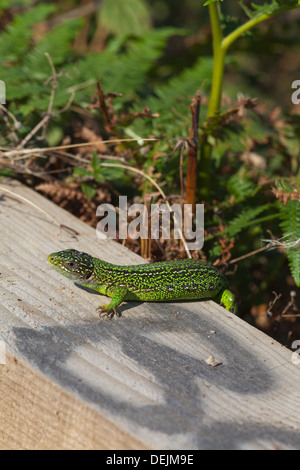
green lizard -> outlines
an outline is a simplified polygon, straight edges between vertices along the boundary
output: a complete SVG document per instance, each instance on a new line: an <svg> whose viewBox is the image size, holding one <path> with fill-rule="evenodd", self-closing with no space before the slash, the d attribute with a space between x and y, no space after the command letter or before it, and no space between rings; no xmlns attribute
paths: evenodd
<svg viewBox="0 0 300 470"><path fill-rule="evenodd" d="M48 258L49 264L60 273L68 277L80 285L89 288L112 298L111 303L102 305L98 309L107 313L116 313L116 308L125 300L162 302L160 301L211 299L221 303L226 309L236 314L238 310L235 296L228 288L226 277L215 268L197 260L191 259L178 260L136 265L119 266L103 261L88 254L71 249L50 254Z"/></svg>

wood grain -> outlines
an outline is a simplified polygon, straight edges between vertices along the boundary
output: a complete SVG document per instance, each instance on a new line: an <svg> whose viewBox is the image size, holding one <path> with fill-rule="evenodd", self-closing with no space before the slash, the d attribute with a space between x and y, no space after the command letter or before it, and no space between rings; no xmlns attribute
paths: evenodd
<svg viewBox="0 0 300 470"><path fill-rule="evenodd" d="M77 449L81 450L96 449L145 449L144 445L137 439L125 432L120 430L114 423L106 419L82 401L76 398L42 374L32 368L9 353L6 353L6 365L0 367L0 378L1 382L0 397L1 428L0 439L0 449L16 450L42 449L51 450L61 449L68 450Z"/></svg>
<svg viewBox="0 0 300 470"><path fill-rule="evenodd" d="M139 303L130 302L122 304L120 318L100 319L94 309L108 298L82 290L52 269L47 262L48 253L67 248L76 248L114 263L127 264L141 262L139 257L113 241L98 240L95 231L33 191L15 182L7 182L6 187L32 201L61 223L71 227L80 234L76 237L58 229L51 220L31 206L3 196L0 200L0 339L4 341L7 349L7 365L0 365L0 444L1 448L75 448L130 449L134 448L171 449L268 449L300 447L300 400L299 389L300 365L292 364L290 351L213 302ZM214 368L207 359L211 356L220 364Z"/></svg>

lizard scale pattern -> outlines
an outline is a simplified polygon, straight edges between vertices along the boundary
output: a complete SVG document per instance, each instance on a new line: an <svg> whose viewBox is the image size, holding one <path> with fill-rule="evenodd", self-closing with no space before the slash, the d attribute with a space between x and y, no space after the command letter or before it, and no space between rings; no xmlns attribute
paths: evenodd
<svg viewBox="0 0 300 470"><path fill-rule="evenodd" d="M221 303L228 310L237 314L237 303L234 295L229 289L226 277L215 268L195 259L177 260L136 265L121 266L112 264L93 257L86 253L69 249L49 255L48 260L51 266L64 275L70 278L81 286L87 287L112 298L111 302L107 305L102 305L98 308L107 313L112 312L116 313L116 308L124 301L143 301L164 302L178 300L190 300L211 299Z"/></svg>

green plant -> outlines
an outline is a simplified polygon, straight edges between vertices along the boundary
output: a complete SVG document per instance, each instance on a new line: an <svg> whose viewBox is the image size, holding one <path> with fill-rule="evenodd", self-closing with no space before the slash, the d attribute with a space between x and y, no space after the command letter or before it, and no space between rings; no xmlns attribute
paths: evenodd
<svg viewBox="0 0 300 470"><path fill-rule="evenodd" d="M0 79L7 83L7 108L15 116L16 122L7 114L0 115L3 122L0 137L0 145L11 148L36 147L58 145L65 136L72 143L91 143L95 140L135 138L136 142L120 142L98 151L92 150L86 153L70 149L68 154L45 152L29 161L28 154L1 153L1 164L7 166L0 174L15 173L31 184L46 178L47 184L73 185L86 196L83 213L89 204L92 212L99 202L97 189L104 188L112 194L127 194L130 199L150 194L154 197L168 195L172 199L184 202L190 132L192 125L190 104L199 89L202 94L199 131L201 145L197 172L198 186L193 187L195 202L205 201L205 257L224 266L241 259L235 285L243 299L244 311L250 310L247 304L267 304L278 279L289 273L285 263L287 258L296 285L300 286L299 265L299 147L299 115L273 112L276 102L271 100L270 108L262 106L262 102L249 97L229 98L230 90L235 97L240 90L237 84L223 85L224 71L235 65L235 48L228 57L228 48L236 39L259 23L297 6L297 2L282 2L273 0L262 6L252 5L251 9L242 1L236 2L250 18L247 22L228 21L222 16L218 2L208 2L213 39L213 58L207 42L195 48L183 45L190 31L171 27L151 28L146 17L144 28L129 33L121 17L112 17L104 48L98 52L81 52L74 48L74 42L81 30L84 21L75 19L53 27L37 41L32 26L60 13L52 3L36 5L15 16L0 34ZM152 256L181 257L179 243L162 241L158 247L152 247ZM168 48L170 39L176 37L185 53L172 55ZM117 8L119 0L107 0L103 4L105 16L110 13L109 4ZM248 77L243 61L235 66L245 83ZM247 59L251 56L251 48L257 37L246 37ZM270 243L273 248L281 247L281 251L271 251L266 257L261 254ZM127 14L134 12L137 0L126 3ZM223 87L227 102L221 108L220 99ZM259 90L252 86L246 93L256 96ZM122 162L107 166L109 156ZM147 137L156 138L152 143L146 141ZM99 100L100 91L106 107ZM101 21L101 9L96 21Z"/></svg>
<svg viewBox="0 0 300 470"><path fill-rule="evenodd" d="M291 9L296 8L300 5L299 0L280 1L272 0L271 3L267 3L261 6L252 3L252 9L245 7L243 0L238 0L246 13L249 17L248 21L241 25L224 37L222 30L221 21L222 15L218 4L220 0L207 0L204 5L209 5L209 10L212 30L214 63L213 70L212 82L207 113L207 119L215 116L220 111L220 105L226 55L229 48L239 37L257 25L273 17ZM199 168L199 183L200 187L199 194L203 199L207 199L209 195L211 168L212 149L204 133L203 138Z"/></svg>
<svg viewBox="0 0 300 470"><path fill-rule="evenodd" d="M232 31L224 37L221 24L222 16L219 3L219 0L209 0L204 4L209 6L210 19L212 30L214 64L213 69L212 82L207 111L207 121L214 119L220 112L221 96L226 58L228 48L243 34L262 22L291 9L299 7L300 3L299 0L280 1L272 0L272 2L261 5L251 4L251 9L246 7L243 0L238 1L248 16L249 20ZM293 249L287 249L287 254L290 264L291 271L294 277L297 286L300 286L300 252L299 248L300 222L300 207L299 198L295 201L289 200L285 206L281 206L279 212L279 216L282 221L281 226L284 231L284 237L290 239L294 237L295 243L287 242L286 246L292 245ZM200 187L199 194L200 198L207 200L210 193L213 148L208 139L209 133L205 128L202 137L202 142L199 169L199 183ZM245 210L236 218L231 221L224 233L231 237L239 233L241 229L247 227L250 221L259 213L266 209L270 210L272 205L268 204L255 208L251 207ZM270 218L278 218L271 214Z"/></svg>

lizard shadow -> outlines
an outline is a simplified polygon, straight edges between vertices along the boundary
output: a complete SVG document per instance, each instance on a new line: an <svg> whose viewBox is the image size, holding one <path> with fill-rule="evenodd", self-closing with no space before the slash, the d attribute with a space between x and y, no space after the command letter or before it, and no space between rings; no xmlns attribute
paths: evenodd
<svg viewBox="0 0 300 470"><path fill-rule="evenodd" d="M126 419L131 423L131 430L137 426L150 429L158 436L162 433L173 437L175 449L187 444L176 442L177 435L192 436L192 448L215 447L219 436L222 432L222 446L233 448L239 443L252 438L254 431L256 439L272 434L280 437L283 442L300 437L299 431L286 430L263 423L246 423L241 416L238 426L232 421L213 419L208 427L205 423L206 415L201 395L212 387L233 392L244 397L246 406L247 396L260 395L273 386L273 378L259 358L231 335L227 326L217 333L220 341L213 343L217 353L222 357L223 365L216 368L209 367L197 352L197 344L211 345L206 333L212 328L210 320L198 315L181 305L181 314L174 319L174 307L163 304L163 317L154 315L152 307L147 304L148 314L142 318L124 315L109 322L102 320L87 322L79 322L67 326L44 326L38 330L21 327L14 327L16 344L21 354L60 385L79 396L100 411L106 410L109 416ZM120 350L128 367L128 373L119 378L115 376L114 380L119 381L121 390L128 389L125 395L113 393L103 370L101 351L114 351L113 358L116 352L115 343ZM72 362L72 355L78 353L81 360L85 357L86 369L98 367L99 380L95 382L89 379L89 374L83 377ZM190 337L190 343L185 351L170 342L174 334L178 337ZM142 382L149 381L144 392L133 383L140 378ZM134 374L131 379L131 364L138 364L138 375ZM122 313L133 307L130 302L121 308ZM91 362L88 358L92 349L96 363ZM209 384L207 389L203 389L204 383Z"/></svg>

